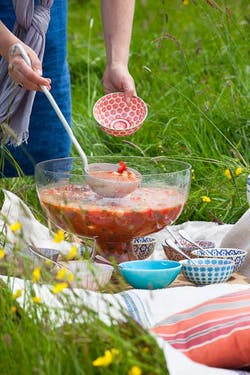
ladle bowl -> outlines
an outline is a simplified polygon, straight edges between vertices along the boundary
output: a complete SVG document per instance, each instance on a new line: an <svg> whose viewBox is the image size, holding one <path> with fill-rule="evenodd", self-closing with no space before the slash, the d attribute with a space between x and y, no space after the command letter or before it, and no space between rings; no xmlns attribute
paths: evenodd
<svg viewBox="0 0 250 375"><path fill-rule="evenodd" d="M88 177L82 174L82 163L80 158L66 158L50 160L37 164L35 168L35 177L38 195L42 206L51 222L66 231L81 236L96 238L97 252L109 260L113 258L118 262L135 259L132 241L135 237L141 237L156 232L173 223L180 215L186 202L189 190L191 165L164 157L149 158L151 157L102 156L104 157L89 157L90 163L108 163L115 164L122 160L133 169L137 170L141 175L140 185L131 193L123 197L105 197L94 192L88 185Z"/></svg>

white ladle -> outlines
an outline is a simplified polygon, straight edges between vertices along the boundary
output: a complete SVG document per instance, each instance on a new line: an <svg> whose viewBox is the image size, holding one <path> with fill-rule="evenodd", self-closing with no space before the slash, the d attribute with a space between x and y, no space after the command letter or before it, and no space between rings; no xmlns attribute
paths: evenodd
<svg viewBox="0 0 250 375"><path fill-rule="evenodd" d="M167 239L166 241L165 239L165 242L168 246L172 248L177 252L183 256L190 261L193 265L198 265L193 260L178 247L171 239Z"/></svg>
<svg viewBox="0 0 250 375"><path fill-rule="evenodd" d="M87 157L73 133L70 126L66 120L64 116L53 97L49 91L44 85L40 85L41 89L46 96L61 122L69 136L72 142L75 146L83 162L85 174L86 181L92 190L98 194L104 197L113 197L117 198L125 196L129 194L135 190L140 184L142 177L139 172L131 168L127 168L127 172L132 172L136 178L130 181L127 180L123 181L117 179L109 178L100 178L96 173L97 170L103 172L114 172L118 169L116 164L102 163L97 163L89 166L88 162ZM24 60L32 68L31 60L25 50L21 44L18 43L13 45L12 52L15 53L16 48ZM92 174L90 172L96 172Z"/></svg>
<svg viewBox="0 0 250 375"><path fill-rule="evenodd" d="M211 257L211 253L209 251L202 247L193 240L186 231L182 230L179 230L179 233L181 237L196 247L203 251L206 255Z"/></svg>
<svg viewBox="0 0 250 375"><path fill-rule="evenodd" d="M182 245L172 229L168 226L166 227L165 228L174 239L180 248L181 246L182 248Z"/></svg>

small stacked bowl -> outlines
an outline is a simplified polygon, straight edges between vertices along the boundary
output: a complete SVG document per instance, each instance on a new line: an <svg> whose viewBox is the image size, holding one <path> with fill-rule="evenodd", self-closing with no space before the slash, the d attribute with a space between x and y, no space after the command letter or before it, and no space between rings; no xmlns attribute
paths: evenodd
<svg viewBox="0 0 250 375"><path fill-rule="evenodd" d="M162 246L166 255L167 259L172 260L179 262L180 261L186 259L186 258L179 253L178 253L171 247L166 244L163 243ZM197 256L192 253L192 252L198 248L193 245L193 244L184 239L179 239L179 243L181 244L181 250L191 258L195 258ZM215 248L215 244L213 242L209 241L201 240L197 240L199 241L195 241L195 243L205 249ZM177 241L174 241L177 246L179 246L178 245Z"/></svg>
<svg viewBox="0 0 250 375"><path fill-rule="evenodd" d="M180 262L182 266L182 272L186 279L191 282L197 285L206 285L210 284L226 282L231 276L234 270L234 263L231 259L201 258L197 258L193 260L195 264L189 260L184 260Z"/></svg>
<svg viewBox="0 0 250 375"><path fill-rule="evenodd" d="M156 239L152 237L137 237L133 239L132 244L133 248L133 252L137 259L143 260L151 256L154 251L156 244Z"/></svg>
<svg viewBox="0 0 250 375"><path fill-rule="evenodd" d="M234 261L235 265L234 266L234 272L237 272L243 264L245 262L246 258L248 252L244 250L236 248L217 248L215 247L211 249L208 249L210 255L208 255L205 251L198 249L200 250L193 250L192 252L192 256L200 258L203 257L208 258L208 257L220 259L225 259Z"/></svg>

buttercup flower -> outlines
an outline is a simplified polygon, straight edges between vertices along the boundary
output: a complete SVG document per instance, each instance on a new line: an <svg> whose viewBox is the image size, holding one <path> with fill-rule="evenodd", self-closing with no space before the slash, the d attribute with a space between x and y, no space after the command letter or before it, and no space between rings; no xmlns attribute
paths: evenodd
<svg viewBox="0 0 250 375"><path fill-rule="evenodd" d="M41 277L41 271L40 267L37 267L33 270L32 275L32 280L34 283L39 281Z"/></svg>
<svg viewBox="0 0 250 375"><path fill-rule="evenodd" d="M230 170L228 169L227 168L224 172L225 176L229 179L232 179L232 175Z"/></svg>
<svg viewBox="0 0 250 375"><path fill-rule="evenodd" d="M9 226L9 227L12 232L16 232L20 230L22 228L22 224L18 221L14 223Z"/></svg>
<svg viewBox="0 0 250 375"><path fill-rule="evenodd" d="M22 294L22 290L21 289L17 289L15 293L13 293L12 298L15 300L21 296Z"/></svg>
<svg viewBox="0 0 250 375"><path fill-rule="evenodd" d="M99 357L95 360L92 362L93 366L98 367L105 367L109 366L112 362L113 360L113 356L111 351L109 350L105 350L104 356Z"/></svg>
<svg viewBox="0 0 250 375"><path fill-rule="evenodd" d="M67 276L67 280L68 282L72 282L74 279L74 274L71 272L69 272Z"/></svg>
<svg viewBox="0 0 250 375"><path fill-rule="evenodd" d="M36 304L40 304L42 302L41 297L35 296L31 298L34 303Z"/></svg>
<svg viewBox="0 0 250 375"><path fill-rule="evenodd" d="M133 367L129 370L128 375L141 375L142 373L142 371L140 367L136 366L131 366Z"/></svg>
<svg viewBox="0 0 250 375"><path fill-rule="evenodd" d="M11 313L16 313L17 309L17 307L15 306L11 306Z"/></svg>
<svg viewBox="0 0 250 375"><path fill-rule="evenodd" d="M68 283L66 282L61 282L63 283L59 283L55 284L52 290L52 293L56 294L61 292L62 291L66 288L68 287Z"/></svg>
<svg viewBox="0 0 250 375"><path fill-rule="evenodd" d="M67 272L67 270L64 266L62 269L61 267L56 276L57 281L58 280L60 280L65 279Z"/></svg>
<svg viewBox="0 0 250 375"><path fill-rule="evenodd" d="M211 198L210 198L207 196L202 196L201 198L203 202L208 203L212 202L211 201Z"/></svg>
<svg viewBox="0 0 250 375"><path fill-rule="evenodd" d="M243 168L242 167L238 167L237 169L236 167L235 174L237 176L238 176L243 173Z"/></svg>
<svg viewBox="0 0 250 375"><path fill-rule="evenodd" d="M189 4L189 0L182 0L182 4L184 5L188 5Z"/></svg>
<svg viewBox="0 0 250 375"><path fill-rule="evenodd" d="M4 249L0 248L0 259L3 259L5 255L5 253Z"/></svg>
<svg viewBox="0 0 250 375"><path fill-rule="evenodd" d="M66 259L69 260L73 259L76 255L77 253L77 247L74 245L73 245L70 250L66 256Z"/></svg>
<svg viewBox="0 0 250 375"><path fill-rule="evenodd" d="M54 234L54 238L53 241L57 243L62 242L64 239L64 232L60 229Z"/></svg>

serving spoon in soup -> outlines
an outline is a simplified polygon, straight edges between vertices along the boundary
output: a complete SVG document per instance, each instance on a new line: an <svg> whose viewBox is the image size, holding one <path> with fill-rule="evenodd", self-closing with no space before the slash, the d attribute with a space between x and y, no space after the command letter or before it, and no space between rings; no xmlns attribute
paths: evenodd
<svg viewBox="0 0 250 375"><path fill-rule="evenodd" d="M142 176L137 170L127 167L125 163L122 160L119 165L108 163L100 163L88 164L88 160L86 155L75 136L71 128L50 92L45 86L41 85L41 89L49 101L69 136L83 162L83 167L85 174L84 176L87 183L94 192L104 197L111 198L121 198L131 193L138 188L141 182ZM17 49L24 60L30 67L32 66L30 58L21 44L18 43L12 46L12 53L14 53Z"/></svg>

